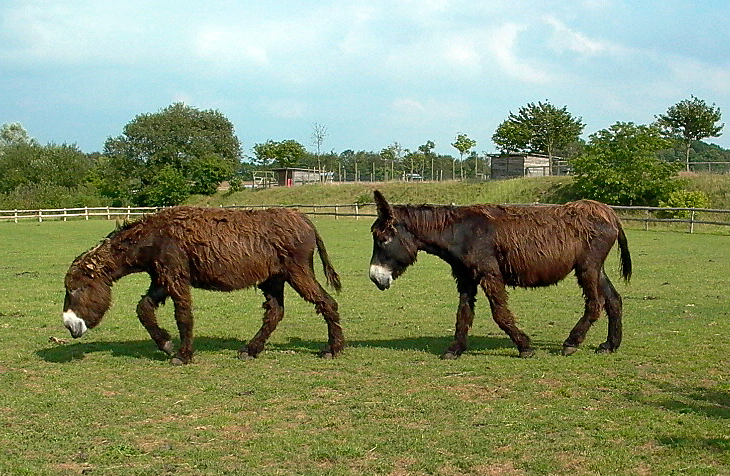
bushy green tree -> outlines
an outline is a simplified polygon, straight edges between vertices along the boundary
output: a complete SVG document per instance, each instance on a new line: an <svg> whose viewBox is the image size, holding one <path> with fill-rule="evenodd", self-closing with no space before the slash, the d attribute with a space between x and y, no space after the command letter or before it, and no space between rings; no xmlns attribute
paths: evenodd
<svg viewBox="0 0 730 476"><path fill-rule="evenodd" d="M661 130L664 136L675 140L682 144L686 170L690 170L689 166L690 152L693 142L706 138L719 136L725 124L718 124L721 119L721 110L713 104L709 107L705 101L691 95L691 99L684 100L670 107L665 114L657 116L656 124Z"/></svg>
<svg viewBox="0 0 730 476"><path fill-rule="evenodd" d="M0 126L0 148L4 148L5 146L24 144L29 145L33 144L38 145L37 141L31 137L22 125L23 124L17 123L7 123Z"/></svg>
<svg viewBox="0 0 730 476"><path fill-rule="evenodd" d="M668 142L656 127L618 122L609 128L591 135L584 155L572 160L575 177L574 183L582 197L617 205L646 205L655 206L680 187L677 172L679 166L675 163L668 163L658 159L656 152L668 148Z"/></svg>
<svg viewBox="0 0 730 476"><path fill-rule="evenodd" d="M538 153L547 155L551 159L558 151L566 148L572 143L577 142L585 126L580 117L574 118L567 110L567 105L559 109L547 101L545 102L531 103L519 109L516 115L510 112L508 119L501 123L492 137L494 143L503 153Z"/></svg>
<svg viewBox="0 0 730 476"><path fill-rule="evenodd" d="M157 174L153 177L150 183L145 190L145 201L148 206L168 206L177 205L185 201L191 193L189 181L178 168L168 165L158 170Z"/></svg>
<svg viewBox="0 0 730 476"><path fill-rule="evenodd" d="M264 143L255 144L253 148L256 164L265 167L273 165L280 167L293 167L299 165L307 154L307 152L303 145L296 141L291 140L278 141L268 140Z"/></svg>
<svg viewBox="0 0 730 476"><path fill-rule="evenodd" d="M229 120L217 110L199 110L181 103L176 103L156 113L139 115L124 127L122 135L106 140L104 154L110 158L110 164L123 173L104 178L114 180L116 175L123 175L128 178L122 182L127 187L139 184L139 189L129 189L124 193L114 192L116 196L129 195L138 204L159 194L160 177L173 177L171 169L177 171L175 178L183 177L188 185L188 193L214 194L216 188L212 184L232 177L240 165L241 154L239 141ZM114 189L117 184L108 184L105 188Z"/></svg>
<svg viewBox="0 0 730 476"><path fill-rule="evenodd" d="M90 164L86 155L78 149L77 145L60 144L50 144L43 146L34 141L20 141L2 147L0 151L0 193L7 193L22 185L34 184L38 185L45 184L73 188L84 183Z"/></svg>

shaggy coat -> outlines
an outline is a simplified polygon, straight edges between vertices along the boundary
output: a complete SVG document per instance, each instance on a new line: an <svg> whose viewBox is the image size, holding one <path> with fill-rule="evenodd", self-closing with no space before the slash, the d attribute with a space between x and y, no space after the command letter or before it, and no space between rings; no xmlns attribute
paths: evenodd
<svg viewBox="0 0 730 476"><path fill-rule="evenodd" d="M64 323L74 337L80 337L86 330L97 325L111 304L111 287L113 282L130 273L145 272L151 277L150 287L137 306L138 317L160 349L171 355L173 350L170 334L158 326L154 310L169 297L174 303L175 317L181 340L180 347L172 361L175 365L189 362L193 354L193 320L190 287L219 291L231 291L257 285L265 295L263 325L253 339L239 351L239 357L256 357L284 314L283 284L288 283L306 300L313 303L328 325L329 344L322 355L334 356L342 350L344 343L336 302L316 280L313 267L313 250L318 249L327 282L339 292L340 280L331 264L323 242L313 224L302 213L282 208L251 211L181 206L170 208L148 216L114 231L96 247L76 258L71 265L65 278L66 297L64 305Z"/></svg>
<svg viewBox="0 0 730 476"><path fill-rule="evenodd" d="M385 289L415 261L419 250L438 256L451 265L460 296L454 341L444 354L444 358L455 358L466 349L467 333L473 322L475 298L480 285L488 299L494 320L516 345L522 357L529 357L534 353L528 336L516 326L515 318L508 308L506 286L530 288L555 284L574 271L585 298L585 312L563 344L563 354L568 355L576 351L585 338L587 331L605 309L608 316L608 339L597 349L602 352L614 352L621 343L622 300L603 270L604 261L615 242L619 242L621 274L628 283L631 273L631 260L625 235L618 218L611 208L595 201L583 200L557 206L509 206L487 205L457 206L391 206L377 190L374 197L378 208L378 217L372 227L374 246L369 276L380 289Z"/></svg>

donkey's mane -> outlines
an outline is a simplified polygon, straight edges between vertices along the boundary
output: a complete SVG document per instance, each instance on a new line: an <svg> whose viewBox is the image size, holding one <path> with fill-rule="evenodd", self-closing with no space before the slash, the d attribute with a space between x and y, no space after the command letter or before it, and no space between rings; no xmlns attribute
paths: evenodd
<svg viewBox="0 0 730 476"><path fill-rule="evenodd" d="M426 232L438 232L442 231L460 219L470 215L479 215L486 218L492 218L489 207L485 206L460 206L438 205L422 204L424 205L397 205L393 206L394 213L397 220L407 223L409 227L415 230Z"/></svg>

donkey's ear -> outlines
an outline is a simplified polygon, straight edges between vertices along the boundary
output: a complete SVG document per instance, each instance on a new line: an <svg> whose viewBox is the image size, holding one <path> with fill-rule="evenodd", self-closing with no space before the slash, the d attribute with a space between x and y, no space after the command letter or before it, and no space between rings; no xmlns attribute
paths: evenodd
<svg viewBox="0 0 730 476"><path fill-rule="evenodd" d="M386 200L382 193L375 189L374 194L374 198L378 213L379 217L386 219L391 219L393 214L392 213L392 209L390 205Z"/></svg>

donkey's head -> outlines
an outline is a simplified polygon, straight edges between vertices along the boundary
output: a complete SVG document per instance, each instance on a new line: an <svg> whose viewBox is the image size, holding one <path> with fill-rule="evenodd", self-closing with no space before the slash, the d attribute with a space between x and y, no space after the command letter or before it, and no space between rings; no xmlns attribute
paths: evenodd
<svg viewBox="0 0 730 476"><path fill-rule="evenodd" d="M109 308L111 304L111 281L104 269L99 254L100 246L76 258L70 267L65 278L65 287L66 291L62 316L64 325L74 338L81 337L87 329L95 327Z"/></svg>
<svg viewBox="0 0 730 476"><path fill-rule="evenodd" d="M378 217L371 227L373 238L373 252L370 264L370 279L382 290L389 288L393 280L402 274L406 268L416 261L418 249L414 236L409 232L404 223L398 220L393 209L380 192L376 190L374 196L377 207Z"/></svg>

